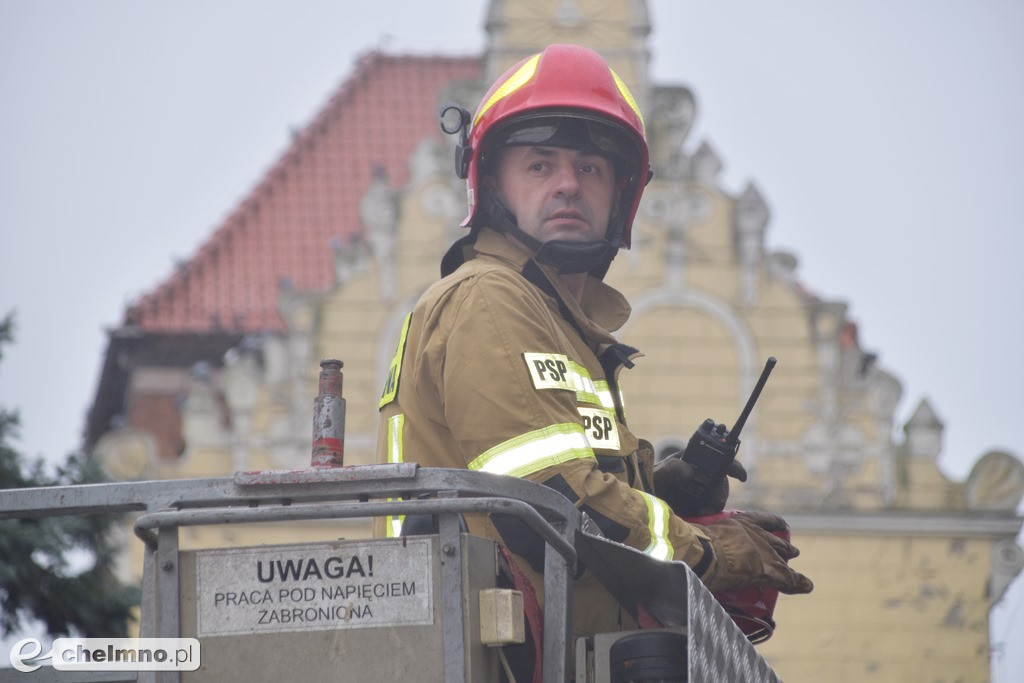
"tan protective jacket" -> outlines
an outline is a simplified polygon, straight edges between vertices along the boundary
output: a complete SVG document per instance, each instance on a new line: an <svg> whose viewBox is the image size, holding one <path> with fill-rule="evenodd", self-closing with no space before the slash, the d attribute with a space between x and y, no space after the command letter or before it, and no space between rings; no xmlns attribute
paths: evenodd
<svg viewBox="0 0 1024 683"><path fill-rule="evenodd" d="M420 298L406 323L381 401L382 420L378 443L379 462L415 461L426 467L464 468L526 478L558 489L593 519L608 537L660 559L681 560L705 575L715 562L704 534L672 513L666 504L651 493L652 448L632 434L622 419L616 372L636 351L618 344L609 331L620 328L631 311L623 295L601 281L590 277L579 306L552 269L530 260L530 255L498 233L483 229L466 261L452 274L435 283ZM491 518L469 518L470 531L503 542L538 570L536 559L517 542L515 529L497 528ZM532 575L539 596L542 588Z"/></svg>

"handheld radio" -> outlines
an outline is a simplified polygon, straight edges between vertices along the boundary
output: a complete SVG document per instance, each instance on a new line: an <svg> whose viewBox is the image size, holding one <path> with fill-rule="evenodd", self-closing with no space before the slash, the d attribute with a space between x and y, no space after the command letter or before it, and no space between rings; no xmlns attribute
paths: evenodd
<svg viewBox="0 0 1024 683"><path fill-rule="evenodd" d="M691 437L682 453L671 457L679 457L693 467L694 475L675 496L683 508L676 510L677 514L688 515L699 514L726 475L737 453L740 444L739 435L777 361L775 357L769 357L751 395L731 431L725 425L708 418L698 428Z"/></svg>

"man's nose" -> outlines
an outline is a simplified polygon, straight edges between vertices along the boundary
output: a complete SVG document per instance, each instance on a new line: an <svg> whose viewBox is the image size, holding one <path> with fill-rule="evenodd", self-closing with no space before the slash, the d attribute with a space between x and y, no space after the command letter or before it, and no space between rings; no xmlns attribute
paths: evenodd
<svg viewBox="0 0 1024 683"><path fill-rule="evenodd" d="M580 193L580 184L577 170L574 164L560 164L557 168L555 174L555 190L558 195L570 197L578 197Z"/></svg>

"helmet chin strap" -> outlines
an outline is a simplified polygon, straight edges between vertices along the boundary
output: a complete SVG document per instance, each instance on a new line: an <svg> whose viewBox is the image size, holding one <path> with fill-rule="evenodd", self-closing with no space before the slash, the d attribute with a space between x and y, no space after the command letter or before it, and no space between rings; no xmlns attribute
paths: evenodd
<svg viewBox="0 0 1024 683"><path fill-rule="evenodd" d="M614 242L608 238L585 242L566 240L550 240L544 243L521 229L516 218L489 187L485 191L486 196L481 198L487 208L486 212L493 228L506 233L514 237L535 254L534 259L540 263L554 267L559 274L569 274L590 272L599 278L603 277L618 250L618 234Z"/></svg>

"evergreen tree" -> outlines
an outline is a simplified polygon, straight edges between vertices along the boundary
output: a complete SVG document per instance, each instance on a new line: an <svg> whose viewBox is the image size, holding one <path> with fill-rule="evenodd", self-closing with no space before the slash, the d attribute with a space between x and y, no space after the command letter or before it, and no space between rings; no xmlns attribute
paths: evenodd
<svg viewBox="0 0 1024 683"><path fill-rule="evenodd" d="M23 619L33 616L42 621L51 636L126 637L133 606L139 603L139 589L119 583L114 571L117 547L112 538L120 519L118 515L83 515L0 520L0 629L6 637L18 629ZM96 462L80 454L71 454L54 474L48 474L42 458L29 462L12 445L19 423L18 412L0 406L0 489L92 483L104 481ZM0 361L4 345L13 340L14 316L10 314L0 321ZM92 560L92 566L76 573L68 557L73 551Z"/></svg>

